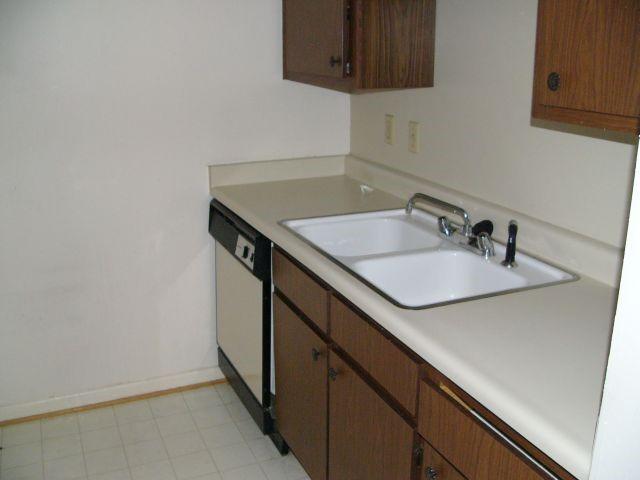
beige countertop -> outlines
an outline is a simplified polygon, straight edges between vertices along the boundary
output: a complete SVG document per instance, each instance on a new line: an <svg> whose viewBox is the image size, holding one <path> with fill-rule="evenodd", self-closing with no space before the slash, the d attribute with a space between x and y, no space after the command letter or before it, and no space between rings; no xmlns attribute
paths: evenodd
<svg viewBox="0 0 640 480"><path fill-rule="evenodd" d="M336 176L219 187L212 188L212 195L285 250L374 319L386 329L579 479L586 480L589 473L593 440L598 416L616 297L615 289L585 277L575 282L422 310L410 310L397 308L277 223L281 220L402 207L405 201L379 190L363 194L359 183L345 176Z"/></svg>

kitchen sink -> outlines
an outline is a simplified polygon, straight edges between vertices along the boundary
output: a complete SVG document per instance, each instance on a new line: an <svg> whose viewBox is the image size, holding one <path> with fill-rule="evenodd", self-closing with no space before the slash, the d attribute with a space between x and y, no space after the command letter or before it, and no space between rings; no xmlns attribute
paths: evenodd
<svg viewBox="0 0 640 480"><path fill-rule="evenodd" d="M438 246L442 243L442 239L427 226L428 218L420 220L413 216L406 215L402 212L394 211L379 212L287 221L283 224L324 252L330 255L340 257L349 257L374 255L402 251L408 251Z"/></svg>
<svg viewBox="0 0 640 480"><path fill-rule="evenodd" d="M420 209L408 214L402 209L375 212L283 221L282 225L393 303L404 308L417 309L572 281L577 276L520 252L516 255L518 267L508 268L500 265L505 253L505 246L495 242L495 257L485 258L444 239L438 230L438 218Z"/></svg>

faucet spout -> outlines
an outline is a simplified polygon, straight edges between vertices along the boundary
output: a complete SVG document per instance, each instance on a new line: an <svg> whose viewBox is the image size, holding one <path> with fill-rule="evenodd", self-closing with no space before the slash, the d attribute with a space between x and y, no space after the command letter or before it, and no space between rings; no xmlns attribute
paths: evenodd
<svg viewBox="0 0 640 480"><path fill-rule="evenodd" d="M427 195L422 193L415 193L408 202L405 209L407 214L411 214L417 201L422 201L447 212L459 216L463 221L463 227L460 233L466 237L470 237L472 234L472 228L470 218L467 212L463 209L457 206L439 199Z"/></svg>

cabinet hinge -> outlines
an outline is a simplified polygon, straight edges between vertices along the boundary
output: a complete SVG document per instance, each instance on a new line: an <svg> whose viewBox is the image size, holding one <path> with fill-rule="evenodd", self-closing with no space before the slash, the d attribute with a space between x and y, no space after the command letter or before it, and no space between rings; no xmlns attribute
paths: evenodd
<svg viewBox="0 0 640 480"><path fill-rule="evenodd" d="M345 67L345 73L347 76L351 75L352 72L351 67L351 62L346 62Z"/></svg>

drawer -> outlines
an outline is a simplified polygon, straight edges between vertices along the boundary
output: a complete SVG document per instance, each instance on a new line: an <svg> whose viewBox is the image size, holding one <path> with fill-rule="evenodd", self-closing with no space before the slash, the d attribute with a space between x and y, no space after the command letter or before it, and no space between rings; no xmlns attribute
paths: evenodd
<svg viewBox="0 0 640 480"><path fill-rule="evenodd" d="M302 311L302 313L318 327L322 331L326 333L328 324L328 314L329 294L327 290L296 265L280 251L273 249L272 259L273 265L273 277L275 285L279 291L283 294Z"/></svg>
<svg viewBox="0 0 640 480"><path fill-rule="evenodd" d="M420 474L415 478L431 480L467 480L464 476L459 473L456 469L423 439L420 437L420 443L423 450L423 460L420 469Z"/></svg>
<svg viewBox="0 0 640 480"><path fill-rule="evenodd" d="M441 389L421 380L420 385L418 431L435 449L443 455L465 476L471 480L547 480L549 477L533 466L511 448L486 426L472 416L467 407Z"/></svg>
<svg viewBox="0 0 640 480"><path fill-rule="evenodd" d="M385 389L413 416L416 412L419 368L419 364L380 331L348 306L336 298L331 296L331 336L334 341Z"/></svg>

